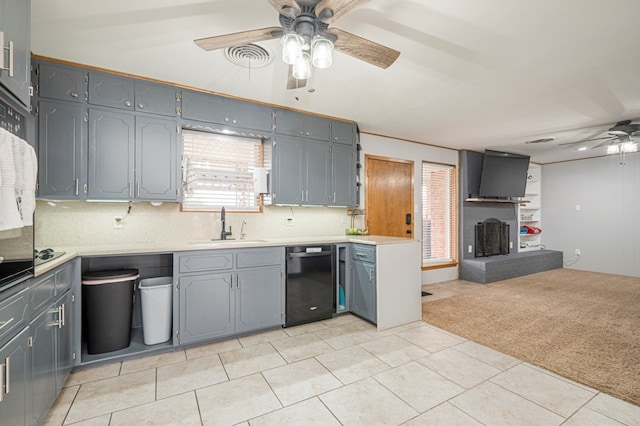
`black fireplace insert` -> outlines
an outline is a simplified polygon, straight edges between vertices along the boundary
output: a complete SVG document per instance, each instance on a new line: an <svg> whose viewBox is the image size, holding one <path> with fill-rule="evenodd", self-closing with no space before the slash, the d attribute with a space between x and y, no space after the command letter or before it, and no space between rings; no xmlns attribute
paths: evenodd
<svg viewBox="0 0 640 426"><path fill-rule="evenodd" d="M495 218L489 218L482 222L478 222L475 226L475 257L486 257L496 255L505 255L509 254L509 235L510 225Z"/></svg>

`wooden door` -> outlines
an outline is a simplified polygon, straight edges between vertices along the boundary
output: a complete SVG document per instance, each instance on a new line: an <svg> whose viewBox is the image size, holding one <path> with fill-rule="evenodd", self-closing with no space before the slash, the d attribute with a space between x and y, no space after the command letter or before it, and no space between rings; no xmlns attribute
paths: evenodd
<svg viewBox="0 0 640 426"><path fill-rule="evenodd" d="M413 238L413 161L393 159L366 155L365 159L366 177L366 209L367 227L370 234L400 237Z"/></svg>

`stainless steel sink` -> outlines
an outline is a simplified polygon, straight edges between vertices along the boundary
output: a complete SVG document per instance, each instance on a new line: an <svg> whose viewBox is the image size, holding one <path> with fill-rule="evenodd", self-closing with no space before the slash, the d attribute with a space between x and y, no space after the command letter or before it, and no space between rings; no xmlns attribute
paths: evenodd
<svg viewBox="0 0 640 426"><path fill-rule="evenodd" d="M195 241L187 242L187 244L194 245L212 245L210 246L217 245L227 246L240 245L249 245L253 243L263 243L268 241L264 240L255 239L253 240L209 240Z"/></svg>

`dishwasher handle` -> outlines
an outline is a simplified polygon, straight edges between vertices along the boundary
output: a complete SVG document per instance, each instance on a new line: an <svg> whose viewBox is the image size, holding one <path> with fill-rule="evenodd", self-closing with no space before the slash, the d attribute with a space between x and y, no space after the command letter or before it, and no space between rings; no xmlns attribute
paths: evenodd
<svg viewBox="0 0 640 426"><path fill-rule="evenodd" d="M313 257L330 256L332 252L328 251L324 251L320 252L310 252L288 253L288 256L292 258L302 258Z"/></svg>

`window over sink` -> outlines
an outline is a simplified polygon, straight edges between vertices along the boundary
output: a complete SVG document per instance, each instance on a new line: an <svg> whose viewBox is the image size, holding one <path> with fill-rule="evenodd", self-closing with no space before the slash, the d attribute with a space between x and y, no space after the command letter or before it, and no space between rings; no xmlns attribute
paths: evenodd
<svg viewBox="0 0 640 426"><path fill-rule="evenodd" d="M182 211L210 211L219 210L224 206L226 211L259 212L262 206L262 196L256 191L254 179L256 170L270 163L270 149L266 149L263 140L231 135L227 135L182 129L182 186L183 190Z"/></svg>

